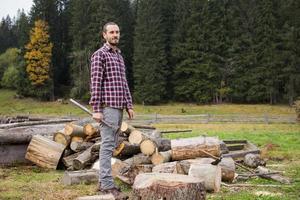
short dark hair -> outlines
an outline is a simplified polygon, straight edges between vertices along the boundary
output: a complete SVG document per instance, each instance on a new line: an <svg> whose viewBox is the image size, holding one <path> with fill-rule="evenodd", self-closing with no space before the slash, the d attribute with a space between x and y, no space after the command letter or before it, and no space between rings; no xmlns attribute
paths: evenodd
<svg viewBox="0 0 300 200"><path fill-rule="evenodd" d="M106 32L107 30L107 26L111 25L115 25L119 26L114 22L109 22L105 24L102 29L102 32Z"/></svg>

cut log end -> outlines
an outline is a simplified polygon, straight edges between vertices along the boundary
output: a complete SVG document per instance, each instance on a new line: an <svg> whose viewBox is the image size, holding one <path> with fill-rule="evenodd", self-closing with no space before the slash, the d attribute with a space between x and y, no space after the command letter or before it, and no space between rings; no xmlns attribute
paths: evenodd
<svg viewBox="0 0 300 200"><path fill-rule="evenodd" d="M157 148L155 143L152 140L148 139L146 140L144 140L140 145L141 152L146 155L152 155L155 151L156 147Z"/></svg>

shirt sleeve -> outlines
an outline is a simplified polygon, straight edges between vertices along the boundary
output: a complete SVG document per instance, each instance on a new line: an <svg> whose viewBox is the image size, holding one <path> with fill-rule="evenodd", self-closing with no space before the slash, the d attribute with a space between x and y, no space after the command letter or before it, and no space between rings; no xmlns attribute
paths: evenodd
<svg viewBox="0 0 300 200"><path fill-rule="evenodd" d="M93 54L91 58L91 79L90 88L91 94L90 105L92 105L93 111L94 113L98 113L103 111L103 108L101 108L101 86L103 78L104 69L103 60L101 54L98 52L97 52Z"/></svg>
<svg viewBox="0 0 300 200"><path fill-rule="evenodd" d="M133 109L133 106L131 94L129 89L128 84L126 77L125 78L125 92L126 108L129 109Z"/></svg>

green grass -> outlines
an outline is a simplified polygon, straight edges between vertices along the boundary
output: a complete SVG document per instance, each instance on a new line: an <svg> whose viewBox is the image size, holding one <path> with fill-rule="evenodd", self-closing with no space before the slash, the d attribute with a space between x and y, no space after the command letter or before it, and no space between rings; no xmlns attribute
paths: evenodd
<svg viewBox="0 0 300 200"><path fill-rule="evenodd" d="M300 189L300 124L252 124L230 123L216 123L212 124L155 124L156 127L162 130L173 129L192 129L192 133L180 133L166 134L165 137L172 139L178 138L191 137L202 135L217 136L222 139L246 139L257 145L262 151L262 155L267 161L268 167L276 170L283 171L284 175L290 177L295 181L291 186L278 188L232 188L222 187L221 193L213 194L208 194L208 199L227 200L250 200L254 199L263 200L281 200L300 199L299 193ZM55 200L58 199L73 199L80 196L95 195L96 184L87 185L83 184L72 186L65 186L60 183L63 173L63 171L48 170L30 166L17 166L15 167L0 167L0 199L31 199ZM262 105L205 105L183 104L167 104L169 105L151 106L136 105L135 110L137 114L164 114L168 115L181 114L240 114L259 115L263 114L278 115L295 115L293 108L283 105L276 106ZM14 92L7 90L0 90L0 115L32 114L46 116L61 116L70 115L83 116L87 115L72 105L67 105L56 102L41 102L31 99L23 99L21 100L13 98ZM281 185L276 182L259 178L253 178L245 183L254 184L274 184ZM131 190L127 187L119 182L118 182L127 192Z"/></svg>
<svg viewBox="0 0 300 200"><path fill-rule="evenodd" d="M175 103L171 103L166 105L152 106L134 105L134 107L136 114L161 114L165 115L190 114L242 114L261 115L265 114L274 115L295 115L295 111L292 107L285 105L264 105L260 104L254 105L227 104L215 105L201 105L189 104ZM7 90L0 89L0 115L7 115L30 114L34 115L61 116L69 115L82 116L87 115L78 108L70 104L64 104L57 102L42 102L31 98L19 99L14 99L15 91Z"/></svg>

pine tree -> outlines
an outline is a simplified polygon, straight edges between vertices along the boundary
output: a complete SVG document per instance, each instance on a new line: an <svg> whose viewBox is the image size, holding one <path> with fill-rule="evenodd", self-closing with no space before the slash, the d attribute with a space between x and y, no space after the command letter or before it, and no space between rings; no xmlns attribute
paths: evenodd
<svg viewBox="0 0 300 200"><path fill-rule="evenodd" d="M163 10L162 1L158 0L149 1L147 0L139 0L138 5L134 42L134 59L133 68L135 85L134 96L137 102L141 102L145 104L154 104L162 102L166 99L167 90L166 86L167 66L166 39L165 34L166 30L163 21Z"/></svg>
<svg viewBox="0 0 300 200"><path fill-rule="evenodd" d="M30 33L30 42L26 46L26 52L24 57L26 60L27 65L26 68L27 73L32 85L39 89L43 93L38 97L44 98L48 98L52 97L52 91L48 90L50 85L50 89L52 84L51 73L51 62L52 50L53 44L49 40L48 26L46 22L42 20L37 20L35 24Z"/></svg>

